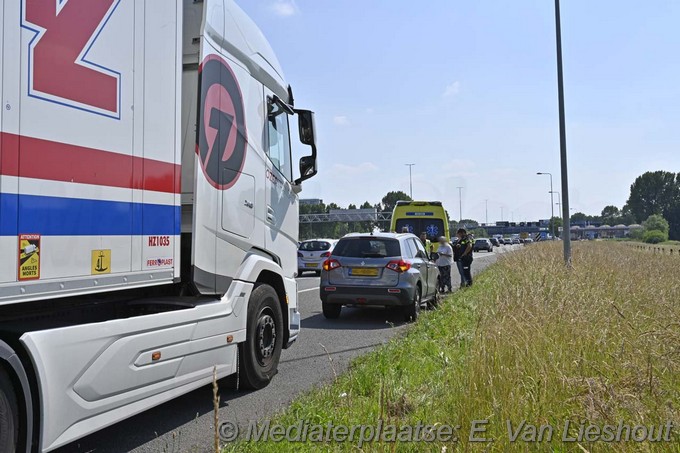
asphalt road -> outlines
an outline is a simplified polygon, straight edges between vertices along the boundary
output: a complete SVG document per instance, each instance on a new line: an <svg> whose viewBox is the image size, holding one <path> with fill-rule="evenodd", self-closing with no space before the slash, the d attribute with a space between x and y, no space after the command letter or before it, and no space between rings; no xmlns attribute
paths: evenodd
<svg viewBox="0 0 680 453"><path fill-rule="evenodd" d="M343 372L354 357L363 354L384 343L407 327L398 314L379 308L343 308L341 316L338 320L327 320L323 317L318 292L319 278L302 276L299 280L299 298L302 317L302 332L296 343L289 349L283 351L278 374L267 388L254 392L237 391L226 387L229 382L222 382L220 420L234 422L246 427L249 421L267 418L286 408L295 397L308 390L333 380L334 374ZM213 416L212 387L206 386L91 435L57 450L59 453L74 452L160 452L175 453L212 451L213 433ZM490 253L476 253L472 272L477 273L496 260L498 254L508 251L511 247L503 246ZM452 281L455 287L459 286L458 272L454 268Z"/></svg>

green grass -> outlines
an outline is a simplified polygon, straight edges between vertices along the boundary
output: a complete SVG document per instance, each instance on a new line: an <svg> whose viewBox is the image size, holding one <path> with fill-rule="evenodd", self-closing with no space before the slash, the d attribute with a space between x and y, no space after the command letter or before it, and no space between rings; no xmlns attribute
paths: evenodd
<svg viewBox="0 0 680 453"><path fill-rule="evenodd" d="M353 362L348 372L340 375L335 383L317 389L295 400L285 412L272 419L272 424L294 425L300 419L312 424L376 424L378 420L399 425L419 423L460 425L461 442L441 444L375 442L358 447L357 443L239 443L229 446L227 451L407 451L612 451L680 451L679 427L672 443L617 443L561 442L562 428L566 420L591 422L598 425L623 423L660 425L670 420L680 426L680 256L658 254L651 261L649 252L614 243L590 242L574 244L574 268L567 272L563 266L561 244L537 244L502 258L476 279L475 287L455 294L439 310L426 313L404 335ZM521 422L555 425L553 443L510 443L506 424L509 419L515 426ZM496 439L492 442L470 444L467 440L471 423L480 419L489 419L485 436Z"/></svg>

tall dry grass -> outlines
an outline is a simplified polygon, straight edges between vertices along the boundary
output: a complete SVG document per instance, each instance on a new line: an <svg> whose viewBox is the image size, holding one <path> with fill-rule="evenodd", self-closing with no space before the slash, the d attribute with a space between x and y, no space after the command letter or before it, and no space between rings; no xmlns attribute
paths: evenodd
<svg viewBox="0 0 680 453"><path fill-rule="evenodd" d="M584 420L599 425L625 423L659 425L671 420L680 426L680 256L654 254L617 244L589 242L575 245L572 270L567 270L563 264L560 244L548 244L510 256L498 264L493 273L492 290L476 294L479 311L479 320L464 375L467 394L452 401L450 410L469 422L483 414L498 422L491 425L497 437L507 437L506 420L562 426L567 418L577 422ZM597 445L600 449L636 451L641 448L665 450L669 445L629 444ZM509 446L506 442L493 448L501 450ZM461 376L454 374L449 377L456 380Z"/></svg>

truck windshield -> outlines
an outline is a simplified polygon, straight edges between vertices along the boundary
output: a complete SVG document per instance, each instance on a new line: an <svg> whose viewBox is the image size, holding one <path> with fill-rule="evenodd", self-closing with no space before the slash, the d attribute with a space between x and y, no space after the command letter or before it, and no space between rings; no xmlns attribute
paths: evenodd
<svg viewBox="0 0 680 453"><path fill-rule="evenodd" d="M336 246L332 255L343 257L362 258L373 258L396 257L401 256L399 241L394 239L382 238L360 237L362 238L351 238L341 239Z"/></svg>

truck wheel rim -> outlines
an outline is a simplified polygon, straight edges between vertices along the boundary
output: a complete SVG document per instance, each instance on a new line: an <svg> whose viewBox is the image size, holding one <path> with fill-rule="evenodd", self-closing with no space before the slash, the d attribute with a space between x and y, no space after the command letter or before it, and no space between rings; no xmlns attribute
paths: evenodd
<svg viewBox="0 0 680 453"><path fill-rule="evenodd" d="M269 309L265 309L259 314L256 333L258 346L256 350L258 362L263 366L267 366L272 360L274 354L277 336L276 327L273 317Z"/></svg>

